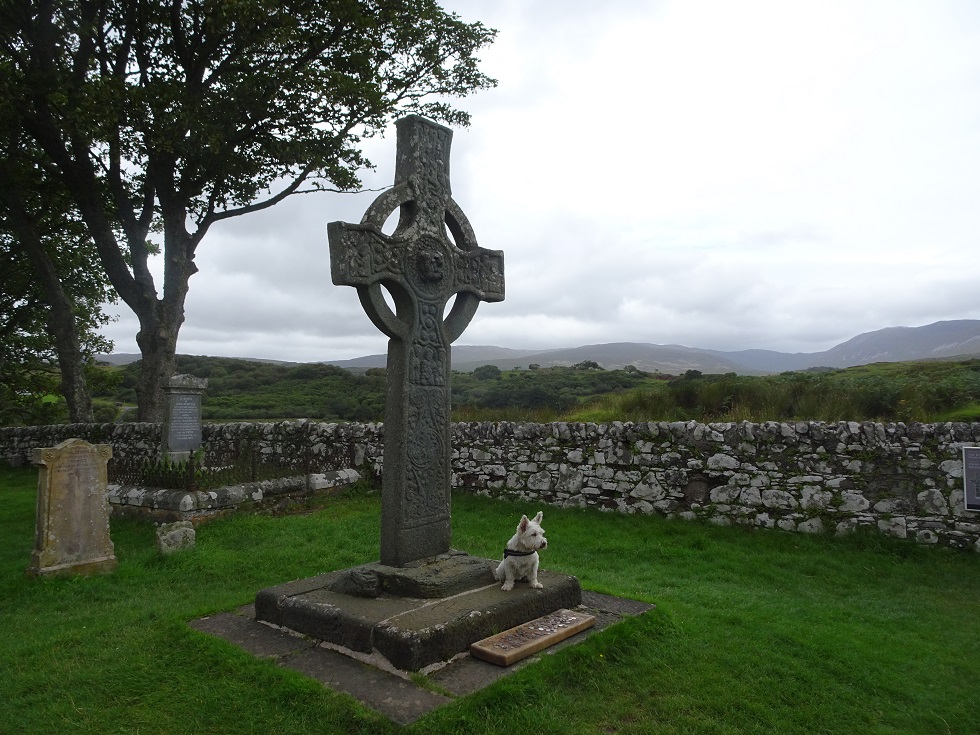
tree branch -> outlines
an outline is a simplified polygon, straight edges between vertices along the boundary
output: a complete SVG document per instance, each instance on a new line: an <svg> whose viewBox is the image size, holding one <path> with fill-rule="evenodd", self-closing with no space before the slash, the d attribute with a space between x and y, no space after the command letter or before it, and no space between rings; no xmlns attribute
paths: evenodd
<svg viewBox="0 0 980 735"><path fill-rule="evenodd" d="M291 184L274 196L268 199L245 206L219 212L213 212L206 216L199 225L199 231L205 230L216 222L269 208L279 203L296 192L299 187L308 177L312 170L308 166Z"/></svg>

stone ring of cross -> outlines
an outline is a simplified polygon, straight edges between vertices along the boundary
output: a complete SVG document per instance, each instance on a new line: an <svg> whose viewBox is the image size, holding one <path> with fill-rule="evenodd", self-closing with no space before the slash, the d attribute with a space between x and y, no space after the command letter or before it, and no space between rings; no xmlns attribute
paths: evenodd
<svg viewBox="0 0 980 735"><path fill-rule="evenodd" d="M408 260L405 276L410 282L410 287L421 297L438 301L441 309L454 293L456 297L450 312L442 321L446 336L450 344L460 336L474 316L481 300L479 295L467 290L456 290L453 250L474 251L478 248L473 230L465 215L453 199L446 200L444 220L452 241L444 233L442 237L428 233L415 238L412 255ZM358 296L365 310L374 323L389 337L408 338L412 323L409 295L398 281L385 279L357 287ZM411 229L415 210L415 196L409 183L399 183L376 198L366 211L360 224L370 226L379 232L389 217L396 209L400 210L398 227L390 239L394 244L403 239L401 233ZM404 319L397 316L384 298L383 287L388 289L395 303L396 310L405 314Z"/></svg>

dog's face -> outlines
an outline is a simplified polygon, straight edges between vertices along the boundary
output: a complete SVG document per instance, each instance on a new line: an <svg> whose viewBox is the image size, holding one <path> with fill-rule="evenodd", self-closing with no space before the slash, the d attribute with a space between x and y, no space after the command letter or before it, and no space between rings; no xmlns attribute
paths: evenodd
<svg viewBox="0 0 980 735"><path fill-rule="evenodd" d="M527 550L540 550L547 547L547 542L544 529L540 525L543 517L543 513L539 511L533 519L528 519L526 515L523 515L517 529L518 543Z"/></svg>

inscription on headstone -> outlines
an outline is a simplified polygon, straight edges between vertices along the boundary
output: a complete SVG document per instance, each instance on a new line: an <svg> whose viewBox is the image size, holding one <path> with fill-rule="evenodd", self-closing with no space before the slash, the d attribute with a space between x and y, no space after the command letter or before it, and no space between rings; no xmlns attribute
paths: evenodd
<svg viewBox="0 0 980 735"><path fill-rule="evenodd" d="M980 511L980 447L963 447L963 456L964 499L966 510Z"/></svg>
<svg viewBox="0 0 980 735"><path fill-rule="evenodd" d="M161 453L175 459L183 459L201 447L202 441L201 416L201 405L202 395L207 386L207 380L187 375L174 375L164 389L167 402L167 407L163 428Z"/></svg>
<svg viewBox="0 0 980 735"><path fill-rule="evenodd" d="M93 445L80 439L70 439L52 448L35 449L32 462L40 466L38 485L35 545L28 572L38 576L69 574L89 574L113 570L117 563L109 533L109 507L107 497L107 464L113 453L110 445Z"/></svg>
<svg viewBox="0 0 980 735"><path fill-rule="evenodd" d="M201 421L200 400L199 396L183 394L173 395L170 416L170 422L168 436L171 449L179 451L193 449L201 445Z"/></svg>
<svg viewBox="0 0 980 735"><path fill-rule="evenodd" d="M328 227L333 284L354 286L370 320L390 338L388 347L383 488L381 564L398 567L449 551L450 535L450 345L464 331L481 301L501 301L504 297L503 252L481 249L465 216L451 196L449 165L452 130L412 115L398 121L395 186L374 200L358 225L333 221ZM392 236L385 235L381 228L394 210L399 209L399 222ZM388 291L396 307L393 312L384 298L383 289ZM456 297L448 316L443 312L452 297Z"/></svg>

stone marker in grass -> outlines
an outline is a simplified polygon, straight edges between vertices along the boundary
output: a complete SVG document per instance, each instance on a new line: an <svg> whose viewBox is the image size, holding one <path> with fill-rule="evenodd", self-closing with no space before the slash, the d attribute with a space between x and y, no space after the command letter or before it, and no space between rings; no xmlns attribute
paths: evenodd
<svg viewBox="0 0 980 735"><path fill-rule="evenodd" d="M107 498L107 464L113 453L110 445L94 445L79 439L69 439L52 448L35 448L32 459L39 467L35 545L27 573L37 576L54 576L76 574L92 574L112 571L118 565L109 531L109 508Z"/></svg>

